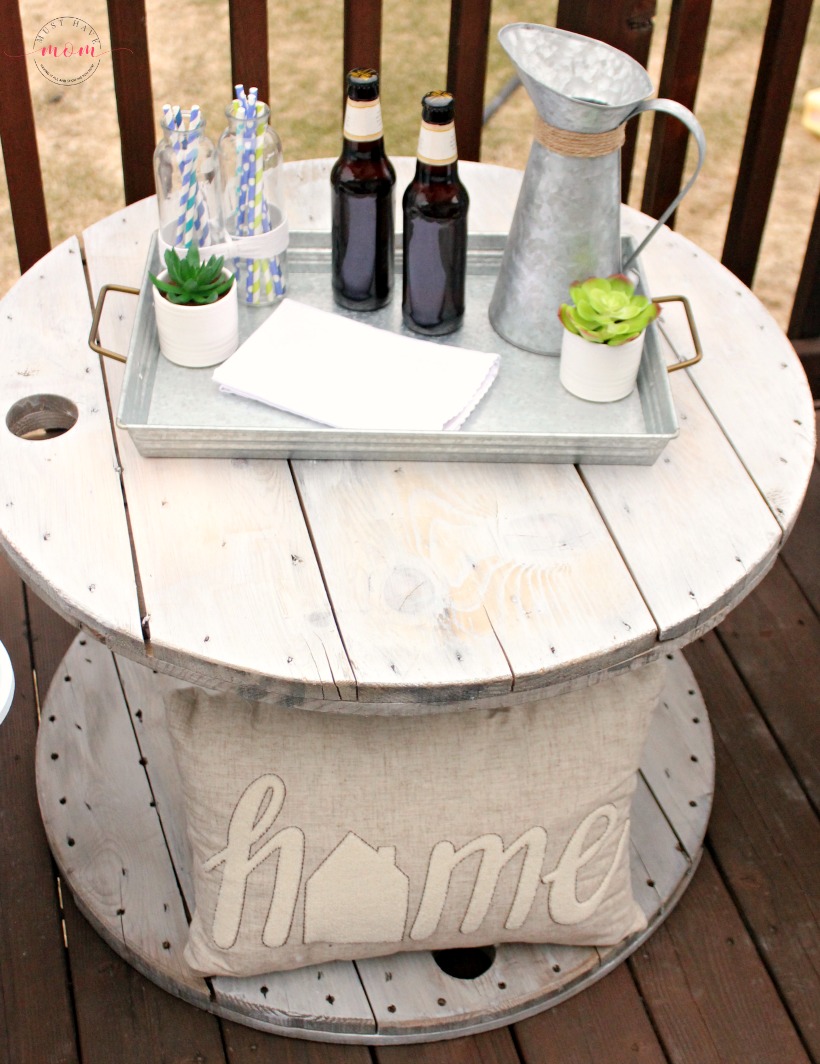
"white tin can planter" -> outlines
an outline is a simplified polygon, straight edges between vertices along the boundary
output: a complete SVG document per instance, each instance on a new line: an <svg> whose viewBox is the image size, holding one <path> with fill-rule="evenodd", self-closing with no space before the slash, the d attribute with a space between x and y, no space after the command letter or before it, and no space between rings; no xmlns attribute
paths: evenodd
<svg viewBox="0 0 820 1064"><path fill-rule="evenodd" d="M238 304L235 282L228 293L214 303L199 305L171 304L155 286L153 295L160 349L163 355L173 363L190 368L210 367L221 363L235 351L238 345ZM158 275L160 280L167 280L167 270ZM230 276L229 271L223 270L225 276Z"/></svg>
<svg viewBox="0 0 820 1064"><path fill-rule="evenodd" d="M635 387L644 343L645 331L625 344L614 347L604 344L596 344L564 329L563 333L560 359L559 378L563 386L572 394L582 399L595 402L615 401L628 396Z"/></svg>

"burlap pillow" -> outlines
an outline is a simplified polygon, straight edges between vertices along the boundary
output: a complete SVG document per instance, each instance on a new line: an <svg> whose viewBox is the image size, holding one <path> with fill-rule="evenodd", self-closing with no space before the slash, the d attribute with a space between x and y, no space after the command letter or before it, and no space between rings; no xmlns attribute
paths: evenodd
<svg viewBox="0 0 820 1064"><path fill-rule="evenodd" d="M480 710L415 717L361 717L287 710L194 689L181 689L169 697L168 718L184 788L189 836L193 850L196 906L185 956L192 969L207 975L252 975L338 959L352 959L410 950L488 945L508 941L609 946L645 926L630 890L628 817L641 749L663 679L661 666L651 666L575 693L506 710Z"/></svg>

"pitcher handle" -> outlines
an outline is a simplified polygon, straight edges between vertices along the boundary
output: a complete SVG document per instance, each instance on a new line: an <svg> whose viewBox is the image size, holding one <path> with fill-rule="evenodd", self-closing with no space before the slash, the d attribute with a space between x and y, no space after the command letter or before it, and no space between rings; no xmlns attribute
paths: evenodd
<svg viewBox="0 0 820 1064"><path fill-rule="evenodd" d="M665 99L651 99L640 103L631 113L629 118L641 112L651 110L667 113L681 121L693 135L698 149L698 160L692 175L646 236L622 266L624 272L674 211L691 188L699 174L705 158L706 145L704 132L698 120L691 111L676 101Z"/></svg>

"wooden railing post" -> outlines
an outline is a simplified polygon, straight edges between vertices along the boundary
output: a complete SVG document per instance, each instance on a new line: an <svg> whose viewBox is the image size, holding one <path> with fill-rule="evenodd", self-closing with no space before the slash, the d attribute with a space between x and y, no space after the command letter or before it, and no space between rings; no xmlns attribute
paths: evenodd
<svg viewBox="0 0 820 1064"><path fill-rule="evenodd" d="M3 27L4 49L8 56L20 56L19 60L1 56L0 67L0 134L19 263L23 272L50 250L50 243L45 202L29 85L26 54L31 48L24 43L19 5L12 0L1 0L0 12Z"/></svg>
<svg viewBox="0 0 820 1064"><path fill-rule="evenodd" d="M556 23L559 28L601 40L625 52L643 65L647 64L653 29L653 21L656 11L656 0L607 0L606 4L598 0L559 0ZM622 152L622 196L625 201L629 192L637 132L637 122L631 122Z"/></svg>
<svg viewBox="0 0 820 1064"><path fill-rule="evenodd" d="M344 0L344 43L343 52L344 58L343 81L347 71L355 67L367 67L380 70L382 23L382 0Z"/></svg>
<svg viewBox="0 0 820 1064"><path fill-rule="evenodd" d="M232 85L242 84L247 89L257 87L259 100L270 103L268 45L267 0L229 0L229 9Z"/></svg>
<svg viewBox="0 0 820 1064"><path fill-rule="evenodd" d="M787 335L792 339L820 338L820 197L816 208L800 279L796 293Z"/></svg>
<svg viewBox="0 0 820 1064"><path fill-rule="evenodd" d="M658 96L676 101L694 111L713 0L673 0ZM658 112L655 116L645 179L641 209L652 217L659 217L679 192L682 184L689 133L684 124ZM674 214L666 222L674 228Z"/></svg>
<svg viewBox="0 0 820 1064"><path fill-rule="evenodd" d="M491 7L491 0L452 0L447 71L447 89L454 95L456 103L456 122L459 156L464 159L478 161L480 152Z"/></svg>
<svg viewBox="0 0 820 1064"><path fill-rule="evenodd" d="M799 64L804 45L812 0L772 0L765 35L743 151L721 261L747 285L752 284L773 189Z"/></svg>
<svg viewBox="0 0 820 1064"><path fill-rule="evenodd" d="M800 357L809 380L814 398L820 400L820 201L819 197L814 217L801 274L796 293L788 330L788 334Z"/></svg>
<svg viewBox="0 0 820 1064"><path fill-rule="evenodd" d="M152 161L156 140L144 0L108 0L108 11L116 101L120 129L125 198L127 205L155 193Z"/></svg>

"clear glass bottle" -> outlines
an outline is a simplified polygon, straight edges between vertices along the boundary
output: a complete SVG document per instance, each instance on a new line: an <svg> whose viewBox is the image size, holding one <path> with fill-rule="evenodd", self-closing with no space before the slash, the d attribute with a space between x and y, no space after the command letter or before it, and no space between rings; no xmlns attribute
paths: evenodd
<svg viewBox="0 0 820 1064"><path fill-rule="evenodd" d="M379 75L374 69L352 69L347 76L347 99L344 122L342 153L331 171L332 244L332 282L335 301L344 308L365 311L378 309L388 302L392 292L394 265L394 197L395 171L385 152L379 92Z"/></svg>
<svg viewBox="0 0 820 1064"><path fill-rule="evenodd" d="M462 325L465 303L465 281L469 196L458 176L457 151L454 124L454 99L448 91L432 91L423 96L416 173L403 196L403 320L411 330L427 335L443 335L454 331Z"/></svg>
<svg viewBox="0 0 820 1064"><path fill-rule="evenodd" d="M253 117L245 118L245 106L237 99L226 108L227 127L219 139L218 150L222 174L224 215L228 241L236 240L238 255L225 257L236 273L239 300L248 304L262 306L277 302L284 296L287 284L287 262L288 228L284 202L283 179L283 154L281 140L269 123L270 111L268 104L258 102L251 110Z"/></svg>
<svg viewBox="0 0 820 1064"><path fill-rule="evenodd" d="M196 105L189 110L164 105L161 123L162 136L154 152L153 163L158 202L160 239L168 247L206 246L224 241L221 176L215 145L205 132L206 123Z"/></svg>

